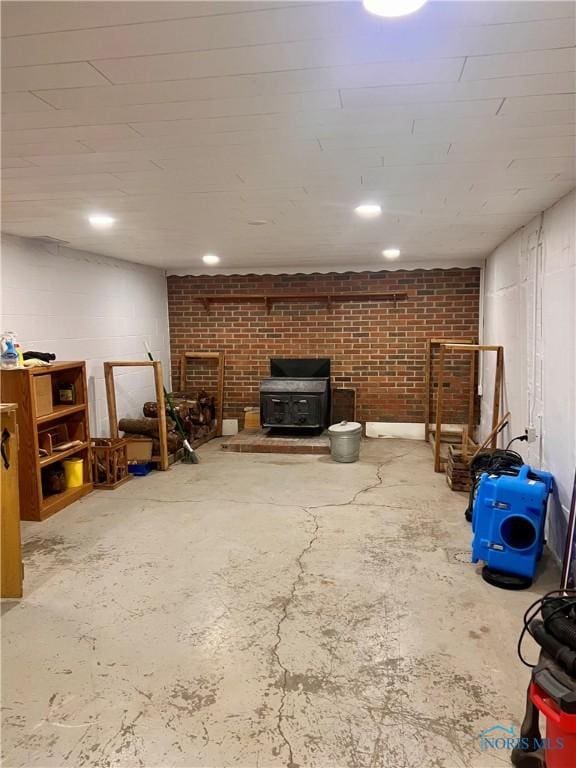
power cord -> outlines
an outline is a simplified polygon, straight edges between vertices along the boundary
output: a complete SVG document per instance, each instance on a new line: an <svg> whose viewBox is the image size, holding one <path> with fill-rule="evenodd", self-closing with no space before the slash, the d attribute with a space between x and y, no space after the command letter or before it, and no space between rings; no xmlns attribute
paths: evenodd
<svg viewBox="0 0 576 768"><path fill-rule="evenodd" d="M533 669L536 665L528 662L524 657L522 653L522 645L524 638L527 633L534 638L533 632L530 628L531 623L541 612L543 604L553 596L565 598L565 602L563 602L548 615L544 623L545 625L549 624L549 620L557 613L565 612L569 607L576 607L576 589L567 589L563 590L552 590L531 604L524 613L523 620L524 625L519 637L517 647L517 654L521 662L526 666Z"/></svg>
<svg viewBox="0 0 576 768"><path fill-rule="evenodd" d="M506 450L508 450L512 444L516 441L527 441L528 437L526 434L522 434L511 439L507 446L506 445Z"/></svg>

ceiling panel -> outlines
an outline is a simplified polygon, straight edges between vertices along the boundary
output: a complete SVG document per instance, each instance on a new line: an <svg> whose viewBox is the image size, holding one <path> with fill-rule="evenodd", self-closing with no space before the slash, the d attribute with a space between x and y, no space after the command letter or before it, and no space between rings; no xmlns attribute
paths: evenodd
<svg viewBox="0 0 576 768"><path fill-rule="evenodd" d="M452 28L434 29L434 35L417 25L410 27L408 22L397 31L378 34L379 26L375 26L370 35L362 38L362 45L354 35L326 39L320 47L315 40L285 42L217 50L189 51L171 55L141 56L130 58L125 54L120 58L98 60L97 67L114 83L146 82L199 77L254 73L319 67L438 58L481 56L511 52L524 52L533 48L538 51L574 45L574 25L561 19L551 21L462 28L456 31Z"/></svg>
<svg viewBox="0 0 576 768"><path fill-rule="evenodd" d="M21 2L3 3L3 224L14 234L58 237L77 247L175 269L202 269L201 256L208 249L221 253L224 270L248 270L382 266L380 253L385 244L398 243L405 258L416 264L439 257L463 264L484 256L516 228L570 190L574 182L575 103L574 2L432 2L412 16L390 22L364 13L359 2L131 2ZM85 216L92 210L107 210L118 219L115 229L104 234L88 229ZM364 201L380 201L384 216L371 222L357 219L352 208Z"/></svg>
<svg viewBox="0 0 576 768"><path fill-rule="evenodd" d="M282 6L245 13L235 13L232 19L226 14L106 27L29 35L26 46L21 45L21 38L6 38L3 47L4 65L17 66L82 60L86 59L95 60L112 57L147 56L171 52L213 49L260 45L290 41L295 39L312 40L341 35L344 28L359 34L375 35L379 33L358 3L322 3L314 5L299 4L286 8Z"/></svg>
<svg viewBox="0 0 576 768"><path fill-rule="evenodd" d="M238 1L214 3L210 2L172 1L137 3L130 1L116 0L109 2L82 1L78 2L20 2L16 0L9 0L2 3L2 37L10 37L57 31L85 29L130 24L140 24L145 22L213 15L243 13L277 5L269 2L243 2Z"/></svg>
<svg viewBox="0 0 576 768"><path fill-rule="evenodd" d="M449 25L459 25L468 26L533 21L548 19L572 19L575 15L575 9L573 3L560 0L535 0L531 2L520 2L516 0L499 0L495 2L486 2L486 0L470 0L466 2L446 2L440 1L434 3L434 15Z"/></svg>
<svg viewBox="0 0 576 768"><path fill-rule="evenodd" d="M546 113L554 111L565 111L576 115L576 96L574 93L574 86L571 93L567 92L557 95L514 97L506 98L501 111L503 115L522 113Z"/></svg>
<svg viewBox="0 0 576 768"><path fill-rule="evenodd" d="M28 91L20 91L22 92L7 93L2 95L2 112L4 115L16 113L23 113L43 111L54 111L54 107Z"/></svg>
<svg viewBox="0 0 576 768"><path fill-rule="evenodd" d="M545 50L525 51L519 53L469 57L462 73L462 80L495 79L516 76L564 72L573 72L576 68L576 58L572 47Z"/></svg>
<svg viewBox="0 0 576 768"><path fill-rule="evenodd" d="M2 90L4 94L14 91L19 91L78 87L83 89L92 86L103 84L110 85L105 77L101 74L88 62L77 62L69 64L62 64L35 66L2 68Z"/></svg>
<svg viewBox="0 0 576 768"><path fill-rule="evenodd" d="M312 42L301 42L295 41L289 43L232 48L221 50L209 50L183 53L98 60L98 69L113 83L140 83L185 80L192 78L268 73L280 71L337 66L345 64L348 58L348 63L355 64L363 61L361 53L352 62L343 50L322 50Z"/></svg>
<svg viewBox="0 0 576 768"><path fill-rule="evenodd" d="M211 77L199 77L194 79L152 83L110 86L110 84L99 88L66 88L54 90L42 90L38 95L58 109L77 109L93 107L154 103L208 99L221 99L348 88L415 83L428 83L458 81L465 60L456 58L400 63L396 62L355 65L348 67L325 67L250 75Z"/></svg>
<svg viewBox="0 0 576 768"><path fill-rule="evenodd" d="M340 108L340 100L338 90L313 93L301 93L236 99L206 100L198 101L99 108L80 110L50 110L40 115L31 116L25 113L7 115L3 123L7 131L43 128L90 125L97 122L103 125L108 124L126 123L135 124L151 121L175 121L191 118L206 118L242 115L255 115L271 113L286 113L303 111L307 108L321 109Z"/></svg>
<svg viewBox="0 0 576 768"><path fill-rule="evenodd" d="M428 84L397 87L382 87L347 89L341 91L343 107L355 107L392 105L405 103L412 104L447 101L467 101L497 98L506 98L553 94L565 94L572 89L574 82L574 73L563 73L506 78L499 78L443 84Z"/></svg>
<svg viewBox="0 0 576 768"><path fill-rule="evenodd" d="M7 142L2 145L2 158L29 158L29 162L33 164L36 156L48 156L52 155L69 157L92 152L88 147L78 142L70 141L72 142L43 142L37 143L31 142L14 144Z"/></svg>
<svg viewBox="0 0 576 768"><path fill-rule="evenodd" d="M3 141L9 146L44 142L49 143L54 142L97 139L102 138L118 140L126 138L136 137L139 135L127 124L106 125L92 124L81 126L66 127L50 129L9 130L3 120Z"/></svg>

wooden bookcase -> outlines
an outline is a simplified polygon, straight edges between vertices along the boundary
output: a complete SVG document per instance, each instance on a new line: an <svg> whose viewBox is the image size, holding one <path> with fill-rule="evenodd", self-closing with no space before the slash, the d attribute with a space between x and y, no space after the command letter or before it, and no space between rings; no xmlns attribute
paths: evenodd
<svg viewBox="0 0 576 768"><path fill-rule="evenodd" d="M18 404L17 417L19 432L19 482L21 519L39 521L47 518L90 492L93 487L91 480L91 461L87 382L84 362L62 362L46 367L25 369L3 370L1 375L2 399ZM44 493L42 485L43 472L52 465L71 457L83 459L83 485L53 494ZM52 430L65 434L69 441L81 440L80 444L63 451L52 451L48 456L40 457L40 443L46 444L47 432ZM64 405L56 404L56 389L63 383L71 383L74 387L76 402ZM46 404L47 383L52 394L52 404ZM43 408L39 416L39 392L43 397ZM49 383L45 378L40 382L38 378L50 376Z"/></svg>

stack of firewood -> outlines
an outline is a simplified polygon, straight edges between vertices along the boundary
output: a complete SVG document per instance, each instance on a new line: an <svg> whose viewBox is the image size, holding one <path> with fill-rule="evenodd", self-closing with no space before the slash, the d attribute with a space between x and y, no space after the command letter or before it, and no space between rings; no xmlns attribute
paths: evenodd
<svg viewBox="0 0 576 768"><path fill-rule="evenodd" d="M215 399L202 390L195 397L182 393L173 393L171 397L175 411L183 427L188 440L192 444L209 436L214 429L216 412ZM153 455L159 455L159 437L158 410L156 401L145 402L143 409L143 417L136 419L121 419L119 423L119 429L124 432L124 437L144 437L153 439ZM176 429L176 425L171 417L167 406L167 433L168 452L174 455L182 446L182 438Z"/></svg>
<svg viewBox="0 0 576 768"><path fill-rule="evenodd" d="M446 479L449 486L453 491L459 491L468 492L470 489L471 478L470 473L470 466L469 459L456 447L450 444L446 466Z"/></svg>
<svg viewBox="0 0 576 768"><path fill-rule="evenodd" d="M171 398L176 413L183 426L188 439L191 443L195 440L205 437L212 431L215 425L216 410L215 405L215 399L202 390L194 397L187 394L178 392L172 393ZM144 415L153 418L157 418L157 402L147 402L144 406ZM167 407L167 415L169 411Z"/></svg>

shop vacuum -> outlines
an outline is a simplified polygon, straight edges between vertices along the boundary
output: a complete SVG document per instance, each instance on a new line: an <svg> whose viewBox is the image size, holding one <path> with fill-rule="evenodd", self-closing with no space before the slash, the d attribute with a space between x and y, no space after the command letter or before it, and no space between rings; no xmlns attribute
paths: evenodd
<svg viewBox="0 0 576 768"><path fill-rule="evenodd" d="M532 604L524 614L524 626L518 642L518 654L521 661L533 670L528 692L527 707L521 730L520 739L511 756L513 764L522 768L530 766L540 766L548 768L574 768L576 764L576 590L555 590ZM522 643L526 634L530 635L541 648L538 664L532 665L523 657ZM542 739L539 727L539 713L546 718L546 736Z"/></svg>
<svg viewBox="0 0 576 768"><path fill-rule="evenodd" d="M472 563L482 560L485 564L482 573L484 580L497 587L508 589L524 589L531 586L543 548L547 501L553 485L553 477L550 473L534 469L526 464L518 463L519 455L509 456L515 452L505 451L499 457L492 455L489 466L481 473L475 486L472 514L473 539L472 546ZM501 467L495 466L500 461Z"/></svg>
<svg viewBox="0 0 576 768"><path fill-rule="evenodd" d="M564 552L560 589L552 591L535 601L526 611L523 618L523 628L518 641L518 655L523 664L533 669L528 689L526 709L518 741L511 755L512 763L519 768L574 768L576 764L576 590L572 588L574 584L574 547L576 540L576 474L575 470ZM540 648L540 652L537 664L532 664L524 658L522 646L525 634L530 635ZM539 720L542 713L546 721L545 739L541 736Z"/></svg>

